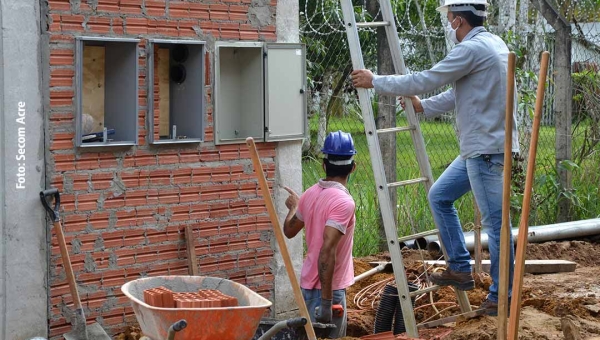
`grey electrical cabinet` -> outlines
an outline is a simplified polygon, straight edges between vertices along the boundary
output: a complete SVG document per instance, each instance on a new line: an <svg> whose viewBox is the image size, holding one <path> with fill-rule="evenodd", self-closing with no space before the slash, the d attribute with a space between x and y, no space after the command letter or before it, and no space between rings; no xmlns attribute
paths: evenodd
<svg viewBox="0 0 600 340"><path fill-rule="evenodd" d="M138 49L139 39L95 37L76 37L75 114L76 128L75 145L79 147L114 146L136 145L138 133Z"/></svg>
<svg viewBox="0 0 600 340"><path fill-rule="evenodd" d="M247 137L252 137L257 141L276 141L302 139L307 134L305 46L300 44L251 42L216 42L215 47L214 128L216 144L224 144L243 143Z"/></svg>
<svg viewBox="0 0 600 340"><path fill-rule="evenodd" d="M195 143L203 141L205 121L205 41L149 39L147 46L148 66L148 139L151 144Z"/></svg>

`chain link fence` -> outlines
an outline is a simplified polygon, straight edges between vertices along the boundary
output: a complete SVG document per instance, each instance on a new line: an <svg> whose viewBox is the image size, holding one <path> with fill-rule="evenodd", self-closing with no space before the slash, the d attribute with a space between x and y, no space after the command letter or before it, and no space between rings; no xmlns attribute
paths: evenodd
<svg viewBox="0 0 600 340"><path fill-rule="evenodd" d="M487 28L502 37L517 55L517 76L519 100L518 122L522 155L513 164L512 226L518 225L524 183L541 52L550 51L551 57L537 156L536 178L530 220L531 226L557 222L557 207L561 200L569 205L568 218L576 220L600 216L599 163L600 117L600 5L594 0L573 2L560 0L557 9L570 25L571 58L569 74L572 86L568 88L557 86L556 81L560 70L554 67L558 41L556 31L536 7L525 1L518 5L497 1L490 5ZM306 45L309 79L309 119L310 137L305 143L303 153L303 184L306 189L324 176L319 150L328 131L343 130L352 133L357 149L357 170L351 177L349 187L357 205L354 256L362 256L377 253L385 246L371 162L364 131L363 120L356 93L349 80L352 67L339 0L300 0L301 38ZM445 37L443 28L448 21L436 12L438 0L392 0L400 40L408 72L416 72L427 69L442 59L452 47ZM434 177L438 177L460 152L452 112L440 118L428 120L421 119L421 127ZM392 196L397 208L398 232L400 236L435 228L422 185L399 188ZM388 175L388 182L420 177L412 141L409 134L400 134L380 142ZM366 67L380 74L392 74L389 57L383 48L387 43L382 29L360 28L359 33ZM381 97L372 93L373 107L378 127L407 126L406 118L397 98ZM380 14L376 0L353 1L357 22L378 21ZM572 118L565 135L555 127L565 118L563 107L556 107L558 91L570 91ZM463 225L474 222L474 201L469 193L455 203ZM557 159L557 150L563 154L565 148L572 150L568 159ZM564 171L570 175L570 182L565 182L561 175ZM423 99L446 89L442 88L435 92L422 95Z"/></svg>

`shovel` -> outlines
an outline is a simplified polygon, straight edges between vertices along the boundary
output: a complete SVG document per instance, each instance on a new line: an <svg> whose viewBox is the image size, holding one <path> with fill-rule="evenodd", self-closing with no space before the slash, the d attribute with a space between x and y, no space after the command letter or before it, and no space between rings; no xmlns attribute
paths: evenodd
<svg viewBox="0 0 600 340"><path fill-rule="evenodd" d="M54 224L60 249L61 255L74 305L75 311L72 323L74 329L70 332L63 335L66 340L112 340L97 322L90 325L86 325L86 320L77 289L76 283L71 264L59 216L60 202L60 195L57 188L40 191L40 197L44 207L52 219ZM53 196L54 200L54 208L51 207L47 199Z"/></svg>

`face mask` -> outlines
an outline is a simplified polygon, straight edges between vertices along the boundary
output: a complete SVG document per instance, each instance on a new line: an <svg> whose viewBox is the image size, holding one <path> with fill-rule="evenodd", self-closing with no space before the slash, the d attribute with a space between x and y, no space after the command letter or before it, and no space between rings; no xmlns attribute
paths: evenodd
<svg viewBox="0 0 600 340"><path fill-rule="evenodd" d="M459 42L456 36L456 31L458 28L457 26L457 29L452 28L452 23L456 20L457 16L452 22L448 22L447 26L445 29L447 38L455 44L458 44Z"/></svg>

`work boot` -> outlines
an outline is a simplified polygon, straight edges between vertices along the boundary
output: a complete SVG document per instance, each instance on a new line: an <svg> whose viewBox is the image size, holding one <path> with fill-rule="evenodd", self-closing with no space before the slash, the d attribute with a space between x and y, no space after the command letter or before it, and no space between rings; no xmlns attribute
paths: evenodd
<svg viewBox="0 0 600 340"><path fill-rule="evenodd" d="M492 301L488 299L487 299L480 305L479 309L483 309L484 310L486 315L493 316L497 316L498 314L498 303ZM507 311L510 316L510 299L507 305L508 309Z"/></svg>
<svg viewBox="0 0 600 340"><path fill-rule="evenodd" d="M470 272L459 272L453 271L448 268L445 271L432 273L430 276L430 281L437 285L444 286L452 286L460 290L466 291L467 290L471 290L475 288L475 283L473 278Z"/></svg>

